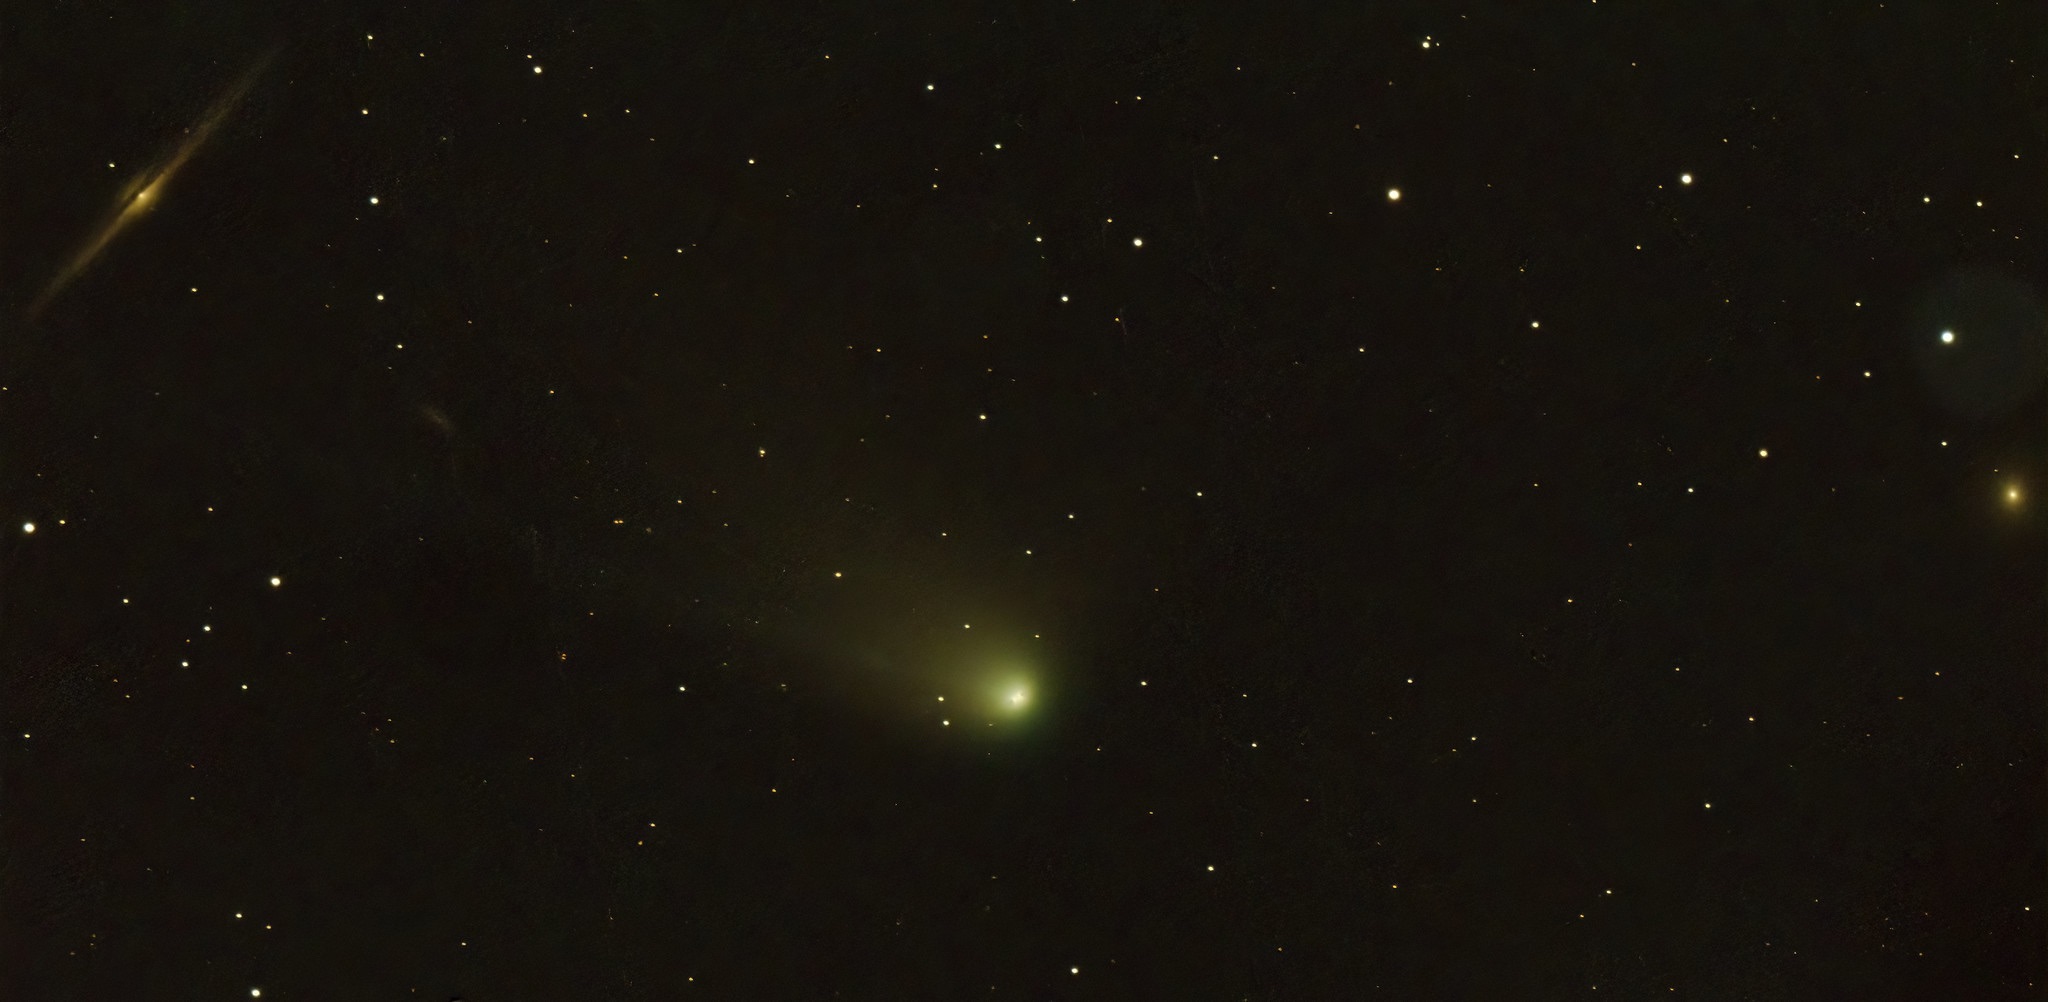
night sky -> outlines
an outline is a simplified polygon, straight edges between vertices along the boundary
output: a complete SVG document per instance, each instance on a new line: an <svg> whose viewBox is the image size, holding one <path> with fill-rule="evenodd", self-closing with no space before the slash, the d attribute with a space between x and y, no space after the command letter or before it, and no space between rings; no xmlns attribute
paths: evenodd
<svg viewBox="0 0 2048 1002"><path fill-rule="evenodd" d="M2047 17L2030 3L1116 3L12 4L0 32L6 183L0 275L0 994L25 1000L1294 999L2020 999L2048 980L2047 329Z"/></svg>

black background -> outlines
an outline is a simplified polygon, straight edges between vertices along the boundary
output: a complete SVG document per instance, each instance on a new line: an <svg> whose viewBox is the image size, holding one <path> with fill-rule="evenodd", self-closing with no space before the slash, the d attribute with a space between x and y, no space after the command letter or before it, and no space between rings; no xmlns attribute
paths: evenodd
<svg viewBox="0 0 2048 1002"><path fill-rule="evenodd" d="M7 333L0 347L1 970L11 998L937 998L2036 998L2044 970L2041 308L2044 18L2014 4L968 4L16 5L5 20ZM983 741L889 712L857 649L875 630L915 647L967 607L1041 633L1060 680L1016 737ZM77 279L30 305L136 178L271 50L247 97Z"/></svg>

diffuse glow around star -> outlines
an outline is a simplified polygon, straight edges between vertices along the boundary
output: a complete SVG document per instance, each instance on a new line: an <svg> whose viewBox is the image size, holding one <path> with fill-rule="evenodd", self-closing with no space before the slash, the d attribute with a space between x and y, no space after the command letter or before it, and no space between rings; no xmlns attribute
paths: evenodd
<svg viewBox="0 0 2048 1002"><path fill-rule="evenodd" d="M762 618L754 632L774 655L776 667L797 679L795 686L895 732L906 727L911 733L1013 735L1034 731L1056 707L1061 654L1048 635L1044 614L1027 612L1024 597L983 590L971 596L962 588L909 572L887 573L868 568L829 579L835 584Z"/></svg>
<svg viewBox="0 0 2048 1002"><path fill-rule="evenodd" d="M956 696L939 695L936 700L941 706L940 726L952 728L972 726L986 728L1013 727L1029 720L1039 712L1038 686L1031 671L1019 666L995 671L964 671Z"/></svg>
<svg viewBox="0 0 2048 1002"><path fill-rule="evenodd" d="M957 637L933 638L907 654L906 678L922 679L936 696L929 705L938 709L938 726L957 732L962 728L1013 733L1051 709L1046 705L1052 658L1042 634L1034 634L1013 626L1005 628L985 623L962 628Z"/></svg>

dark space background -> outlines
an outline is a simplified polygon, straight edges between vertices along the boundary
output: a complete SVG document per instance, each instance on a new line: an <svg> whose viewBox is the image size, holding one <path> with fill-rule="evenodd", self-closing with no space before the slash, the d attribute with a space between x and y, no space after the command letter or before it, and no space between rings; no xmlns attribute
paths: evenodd
<svg viewBox="0 0 2048 1002"><path fill-rule="evenodd" d="M0 991L17 999L966 999L2036 998L2048 974L2044 842L2044 171L2048 15L2017 3L770 4L11 4L0 27L5 173L0 428ZM1035 685L1021 712L955 719L932 696L1002 658ZM129 184L177 162L149 205L120 217ZM56 280L79 248L110 235L75 278Z"/></svg>

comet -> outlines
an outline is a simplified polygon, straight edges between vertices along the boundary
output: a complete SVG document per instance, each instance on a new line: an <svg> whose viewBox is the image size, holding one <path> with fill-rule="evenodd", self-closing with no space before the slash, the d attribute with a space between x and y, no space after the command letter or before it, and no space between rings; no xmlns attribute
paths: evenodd
<svg viewBox="0 0 2048 1002"><path fill-rule="evenodd" d="M127 226L159 204L170 181L235 111L283 48L275 45L256 59L205 111L193 125L184 130L176 145L152 167L136 175L122 190L111 211L44 287L25 313L33 321L78 277L87 271Z"/></svg>

